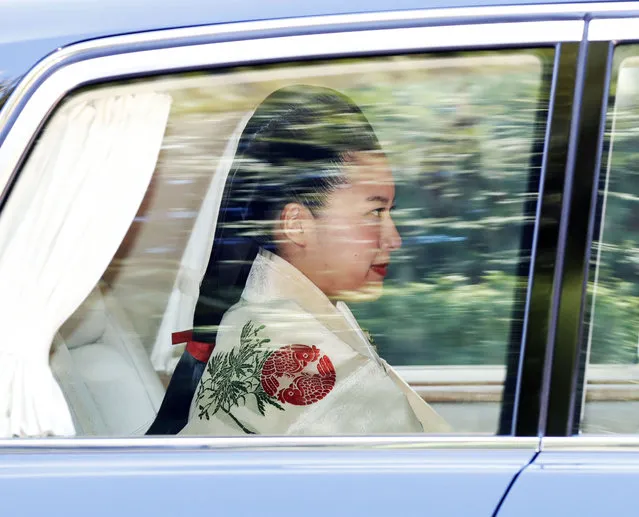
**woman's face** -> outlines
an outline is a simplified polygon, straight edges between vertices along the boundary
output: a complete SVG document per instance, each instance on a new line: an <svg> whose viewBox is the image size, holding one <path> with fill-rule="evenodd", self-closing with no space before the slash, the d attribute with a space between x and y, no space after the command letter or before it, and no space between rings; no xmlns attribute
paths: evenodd
<svg viewBox="0 0 639 517"><path fill-rule="evenodd" d="M391 252L401 247L401 239L390 214L394 204L395 188L391 171L386 158L382 153L355 153L345 166L344 172L349 180L348 184L339 186L328 198L327 203L313 220L312 231L304 254L308 261L301 270L330 298L354 298L375 299L381 295L383 281L389 265Z"/></svg>

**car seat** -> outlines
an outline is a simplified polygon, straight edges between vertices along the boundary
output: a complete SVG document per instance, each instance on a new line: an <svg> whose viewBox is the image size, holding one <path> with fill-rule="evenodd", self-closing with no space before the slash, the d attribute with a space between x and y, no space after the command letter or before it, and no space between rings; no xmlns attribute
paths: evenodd
<svg viewBox="0 0 639 517"><path fill-rule="evenodd" d="M94 289L76 312L62 325L54 339L50 361L52 370L64 394L72 414L78 435L120 436L142 435L154 419L164 395L164 388L148 357L147 353L125 315L103 285Z"/></svg>

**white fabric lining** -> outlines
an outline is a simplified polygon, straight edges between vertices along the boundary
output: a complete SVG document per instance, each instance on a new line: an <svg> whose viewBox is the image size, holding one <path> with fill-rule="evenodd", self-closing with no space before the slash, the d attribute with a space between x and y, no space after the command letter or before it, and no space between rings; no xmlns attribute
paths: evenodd
<svg viewBox="0 0 639 517"><path fill-rule="evenodd" d="M140 204L152 175L161 145L172 101L168 95L146 93L88 100L63 106L48 126L21 173L0 219L0 307L3 340L0 344L0 436L73 435L75 431L69 409L49 366L49 351L56 330L79 306L97 282L120 244Z"/></svg>

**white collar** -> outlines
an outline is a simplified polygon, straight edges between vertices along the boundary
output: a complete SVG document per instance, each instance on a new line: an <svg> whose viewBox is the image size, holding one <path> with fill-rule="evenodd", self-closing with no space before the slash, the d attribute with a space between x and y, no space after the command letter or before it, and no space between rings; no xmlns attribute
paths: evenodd
<svg viewBox="0 0 639 517"><path fill-rule="evenodd" d="M304 310L310 313L321 323L357 352L373 359L379 362L379 358L364 335L347 305L341 301L334 305L324 293L307 277L291 264L279 256L262 248L254 261L241 298L250 303L262 303L273 300L290 300L296 303Z"/></svg>

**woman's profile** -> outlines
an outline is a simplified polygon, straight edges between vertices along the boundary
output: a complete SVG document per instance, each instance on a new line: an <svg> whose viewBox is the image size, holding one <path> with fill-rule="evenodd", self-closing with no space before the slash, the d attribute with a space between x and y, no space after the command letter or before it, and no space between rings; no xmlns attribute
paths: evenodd
<svg viewBox="0 0 639 517"><path fill-rule="evenodd" d="M210 435L257 434L349 434L446 431L449 427L378 355L344 302L353 299L375 299L381 295L392 252L400 248L402 242L391 215L396 190L388 161L365 114L347 97L329 88L301 85L282 88L269 95L256 109L243 130L228 177L213 248L194 318L194 341L216 344L194 393L184 434Z"/></svg>

